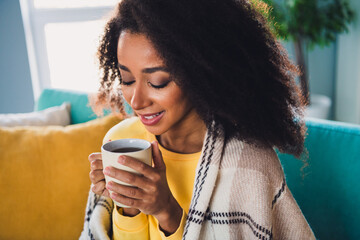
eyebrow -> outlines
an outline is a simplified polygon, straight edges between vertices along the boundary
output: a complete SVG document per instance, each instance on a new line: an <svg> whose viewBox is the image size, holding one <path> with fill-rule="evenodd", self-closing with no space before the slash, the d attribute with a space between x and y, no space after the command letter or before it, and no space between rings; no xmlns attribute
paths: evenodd
<svg viewBox="0 0 360 240"><path fill-rule="evenodd" d="M142 69L141 73L149 74L159 71L167 72L168 74L169 70L166 67L162 66L158 66L156 67L146 68ZM118 62L118 67L123 70L129 72L131 72L126 66L122 65L119 63Z"/></svg>

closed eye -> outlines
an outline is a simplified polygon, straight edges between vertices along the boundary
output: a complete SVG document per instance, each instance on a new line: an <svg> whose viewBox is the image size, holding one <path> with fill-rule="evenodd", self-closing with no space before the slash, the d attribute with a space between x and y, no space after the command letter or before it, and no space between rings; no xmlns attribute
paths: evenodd
<svg viewBox="0 0 360 240"><path fill-rule="evenodd" d="M169 83L170 81L166 82L164 84L156 85L155 85L149 82L149 85L154 88L156 89L160 89L166 87Z"/></svg>
<svg viewBox="0 0 360 240"><path fill-rule="evenodd" d="M128 82L122 81L121 84L127 86L128 86L134 83L136 81L130 81Z"/></svg>
<svg viewBox="0 0 360 240"><path fill-rule="evenodd" d="M149 82L148 81L148 85L156 89L159 89L164 88L168 85L170 81L164 83L163 84L157 85L156 85ZM136 81L122 81L121 84L127 86L133 85L132 84Z"/></svg>

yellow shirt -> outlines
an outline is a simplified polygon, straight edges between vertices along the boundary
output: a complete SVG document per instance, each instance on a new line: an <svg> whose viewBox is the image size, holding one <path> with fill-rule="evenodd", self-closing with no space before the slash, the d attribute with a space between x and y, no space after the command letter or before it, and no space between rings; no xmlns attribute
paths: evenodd
<svg viewBox="0 0 360 240"><path fill-rule="evenodd" d="M167 237L164 234L160 229L157 219L155 217L141 213L133 217L127 217L122 215L122 208L114 208L113 215L113 237L115 240L119 239L126 240L134 239L138 240L147 239L155 240L160 239L181 239L186 221L186 217L189 210L195 177L195 171L201 152L190 154L181 154L172 152L159 145L160 150L162 153L163 159L166 165L166 173L168 184L173 195L183 210L183 214L179 227L175 233ZM125 138L137 138L147 140L151 142L156 140L156 137L147 131L141 121L136 117L132 117L121 122L109 130L103 141L104 143L113 140Z"/></svg>

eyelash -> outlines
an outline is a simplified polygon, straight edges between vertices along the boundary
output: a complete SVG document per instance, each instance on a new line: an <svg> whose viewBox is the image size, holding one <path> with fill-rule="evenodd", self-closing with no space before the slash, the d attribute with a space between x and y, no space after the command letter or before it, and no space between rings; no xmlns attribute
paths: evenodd
<svg viewBox="0 0 360 240"><path fill-rule="evenodd" d="M119 82L121 83L121 85L129 86L130 85L135 82L133 81L127 82L123 81Z"/></svg>
<svg viewBox="0 0 360 240"><path fill-rule="evenodd" d="M150 86L156 89L160 89L164 88L168 85L170 81L169 81L165 83L160 85L154 85L149 82L148 83ZM127 86L128 86L134 83L136 81L132 81L128 82L122 81L121 84Z"/></svg>

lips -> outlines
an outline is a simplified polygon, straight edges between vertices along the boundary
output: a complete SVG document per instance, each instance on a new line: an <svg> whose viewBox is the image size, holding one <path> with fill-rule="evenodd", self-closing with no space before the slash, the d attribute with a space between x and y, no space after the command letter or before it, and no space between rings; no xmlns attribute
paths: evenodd
<svg viewBox="0 0 360 240"><path fill-rule="evenodd" d="M163 112L159 112L150 114L139 114L141 122L145 125L150 126L157 124L161 119L163 116L165 112L166 111L161 111Z"/></svg>

